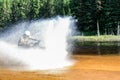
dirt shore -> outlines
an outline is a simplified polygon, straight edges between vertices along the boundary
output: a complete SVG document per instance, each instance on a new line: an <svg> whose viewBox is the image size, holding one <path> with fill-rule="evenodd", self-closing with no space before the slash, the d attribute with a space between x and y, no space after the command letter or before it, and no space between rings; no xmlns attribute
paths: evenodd
<svg viewBox="0 0 120 80"><path fill-rule="evenodd" d="M5 69L0 69L0 80L120 80L119 73L120 75L120 56L97 56L81 55L75 55L71 57L76 61L74 65L69 68L68 70L64 71L63 72L63 73L55 74L51 74L53 73L46 74L41 71L34 71L30 72L26 71L16 71ZM63 70L58 70L58 72L62 72L62 71Z"/></svg>

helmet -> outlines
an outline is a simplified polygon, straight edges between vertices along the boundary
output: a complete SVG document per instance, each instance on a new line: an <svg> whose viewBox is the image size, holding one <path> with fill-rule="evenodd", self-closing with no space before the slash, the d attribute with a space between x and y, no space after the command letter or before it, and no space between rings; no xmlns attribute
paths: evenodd
<svg viewBox="0 0 120 80"><path fill-rule="evenodd" d="M30 36L30 31L25 31L25 33L24 34L28 36Z"/></svg>

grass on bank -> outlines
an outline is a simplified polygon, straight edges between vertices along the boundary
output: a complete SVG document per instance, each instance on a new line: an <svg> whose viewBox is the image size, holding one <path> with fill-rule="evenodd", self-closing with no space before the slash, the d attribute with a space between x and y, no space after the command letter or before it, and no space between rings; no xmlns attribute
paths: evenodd
<svg viewBox="0 0 120 80"><path fill-rule="evenodd" d="M72 39L75 40L83 42L81 41L87 41L100 42L107 42L116 41L120 41L120 36L110 35L103 35L99 36L73 36Z"/></svg>

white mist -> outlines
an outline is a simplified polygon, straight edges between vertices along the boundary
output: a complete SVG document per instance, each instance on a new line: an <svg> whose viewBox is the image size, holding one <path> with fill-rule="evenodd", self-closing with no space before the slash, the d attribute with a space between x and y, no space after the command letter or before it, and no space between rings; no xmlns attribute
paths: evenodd
<svg viewBox="0 0 120 80"><path fill-rule="evenodd" d="M67 47L67 44L66 39L68 35L69 34L71 33L70 26L71 28L74 23L71 17L58 17L54 18L45 20L40 20L34 21L30 23L21 23L15 26L13 29L9 30L1 36L0 45L0 62L3 62L0 65L5 65L3 66L12 69L33 70L44 70L55 69L64 68L68 66L72 65L73 62L69 59L68 54L70 54L66 51ZM42 41L41 45L45 46L45 49L35 48L31 48L25 49L17 46L17 43L20 37L21 36L22 36L25 30L29 30L34 38L42 40Z"/></svg>

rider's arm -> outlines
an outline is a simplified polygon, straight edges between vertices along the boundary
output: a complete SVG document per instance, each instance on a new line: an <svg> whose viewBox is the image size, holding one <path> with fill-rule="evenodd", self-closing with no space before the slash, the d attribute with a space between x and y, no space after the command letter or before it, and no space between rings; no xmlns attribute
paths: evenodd
<svg viewBox="0 0 120 80"><path fill-rule="evenodd" d="M35 39L31 37L29 39L36 41L41 41L36 39Z"/></svg>

